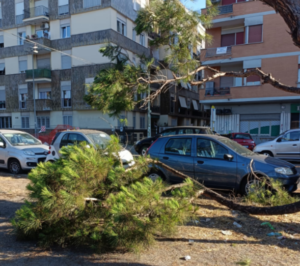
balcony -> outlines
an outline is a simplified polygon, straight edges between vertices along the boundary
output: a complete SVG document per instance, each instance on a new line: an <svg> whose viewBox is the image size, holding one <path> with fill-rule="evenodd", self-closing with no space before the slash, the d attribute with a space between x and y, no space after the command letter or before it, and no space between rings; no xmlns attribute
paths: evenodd
<svg viewBox="0 0 300 266"><path fill-rule="evenodd" d="M151 111L151 113L160 113L160 109L161 111L160 106L154 105L150 107Z"/></svg>
<svg viewBox="0 0 300 266"><path fill-rule="evenodd" d="M49 69L42 68L40 69L28 70L24 71L26 72L26 82L33 82L33 75L34 77L34 81L37 83L47 83L51 82L51 70Z"/></svg>
<svg viewBox="0 0 300 266"><path fill-rule="evenodd" d="M51 51L50 49L44 48L42 46L51 47L51 41L45 33L44 37L39 37L35 35L31 36L31 38L24 41L24 47L26 50L30 50L34 45L35 44L31 42L34 42L38 44L40 44L42 45L37 47L39 47L38 52L39 54L43 54L50 53Z"/></svg>
<svg viewBox="0 0 300 266"><path fill-rule="evenodd" d="M36 111L51 111L53 107L53 100L51 99L37 99L35 100L36 104ZM20 101L19 106L19 108L28 111L34 111L34 100L27 100L25 101Z"/></svg>
<svg viewBox="0 0 300 266"><path fill-rule="evenodd" d="M58 7L58 14L61 15L65 15L69 14L69 5L67 4L68 5L63 5Z"/></svg>
<svg viewBox="0 0 300 266"><path fill-rule="evenodd" d="M228 87L222 87L220 88L207 88L205 91L205 96L222 96L226 95L226 96L230 95L230 89L232 88Z"/></svg>
<svg viewBox="0 0 300 266"><path fill-rule="evenodd" d="M232 55L232 47L230 46L228 47L221 47L213 48L209 48L205 50L205 58L210 58L214 57L225 56Z"/></svg>
<svg viewBox="0 0 300 266"><path fill-rule="evenodd" d="M70 98L63 98L62 101L62 106L61 104L62 108L71 108L72 106L72 99Z"/></svg>
<svg viewBox="0 0 300 266"><path fill-rule="evenodd" d="M233 4L229 5L219 6L218 8L219 12L219 16L220 15L231 13L233 12Z"/></svg>
<svg viewBox="0 0 300 266"><path fill-rule="evenodd" d="M26 23L32 24L36 24L44 22L49 21L49 12L48 7L42 6L38 6L36 7L35 7L24 10L24 15L23 22Z"/></svg>

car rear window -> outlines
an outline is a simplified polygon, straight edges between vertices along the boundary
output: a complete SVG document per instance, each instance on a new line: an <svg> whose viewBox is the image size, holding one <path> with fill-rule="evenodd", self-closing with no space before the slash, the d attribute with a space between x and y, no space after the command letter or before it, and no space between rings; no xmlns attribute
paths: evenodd
<svg viewBox="0 0 300 266"><path fill-rule="evenodd" d="M251 135L247 134L236 134L234 137L234 139L239 139L252 140L252 139Z"/></svg>

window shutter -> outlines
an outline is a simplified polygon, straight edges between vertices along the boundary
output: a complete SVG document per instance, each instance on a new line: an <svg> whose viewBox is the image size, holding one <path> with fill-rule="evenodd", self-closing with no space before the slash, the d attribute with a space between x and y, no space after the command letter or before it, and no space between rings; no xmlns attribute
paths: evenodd
<svg viewBox="0 0 300 266"><path fill-rule="evenodd" d="M229 34L221 35L221 46L223 47L235 45L235 34L233 33L231 34Z"/></svg>
<svg viewBox="0 0 300 266"><path fill-rule="evenodd" d="M133 41L136 41L136 31L134 30L133 29L132 36Z"/></svg>
<svg viewBox="0 0 300 266"><path fill-rule="evenodd" d="M25 118L26 122L26 128L29 128L29 117L27 117Z"/></svg>
<svg viewBox="0 0 300 266"><path fill-rule="evenodd" d="M223 5L228 5L232 4L236 2L236 0L222 0L222 5L225 6Z"/></svg>
<svg viewBox="0 0 300 266"><path fill-rule="evenodd" d="M50 62L50 58L47 58L43 59L38 59L37 62L37 68L50 68L51 64Z"/></svg>
<svg viewBox="0 0 300 266"><path fill-rule="evenodd" d="M220 87L224 88L227 87L231 87L233 86L233 82L234 78L232 77L221 77Z"/></svg>
<svg viewBox="0 0 300 266"><path fill-rule="evenodd" d="M68 118L69 117L65 116L63 118L63 124L66 125L68 124Z"/></svg>
<svg viewBox="0 0 300 266"><path fill-rule="evenodd" d="M248 43L252 43L261 42L262 40L262 25L257 25L253 26L249 26L249 34Z"/></svg>
<svg viewBox="0 0 300 266"><path fill-rule="evenodd" d="M244 32L240 32L236 33L236 45L243 44L244 44Z"/></svg>
<svg viewBox="0 0 300 266"><path fill-rule="evenodd" d="M247 77L247 82L255 82L260 81L260 77L255 75ZM247 69L250 70L252 69Z"/></svg>
<svg viewBox="0 0 300 266"><path fill-rule="evenodd" d="M6 94L5 90L0 90L0 101L6 101Z"/></svg>
<svg viewBox="0 0 300 266"><path fill-rule="evenodd" d="M22 117L21 123L21 127L24 128L25 128L25 117Z"/></svg>
<svg viewBox="0 0 300 266"><path fill-rule="evenodd" d="M69 56L63 55L62 58L62 69L70 69L71 67L71 57Z"/></svg>
<svg viewBox="0 0 300 266"><path fill-rule="evenodd" d="M50 118L48 117L46 117L46 128L49 129L50 127Z"/></svg>
<svg viewBox="0 0 300 266"><path fill-rule="evenodd" d="M68 116L68 125L72 126L72 116Z"/></svg>
<svg viewBox="0 0 300 266"><path fill-rule="evenodd" d="M26 69L27 71L27 59L26 61L22 60L24 61L19 61L19 71L21 72L25 72Z"/></svg>

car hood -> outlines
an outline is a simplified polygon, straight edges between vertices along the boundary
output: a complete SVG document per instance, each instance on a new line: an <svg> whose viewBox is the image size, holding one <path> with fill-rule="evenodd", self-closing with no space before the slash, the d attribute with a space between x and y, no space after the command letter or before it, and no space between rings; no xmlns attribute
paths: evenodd
<svg viewBox="0 0 300 266"><path fill-rule="evenodd" d="M148 137L150 138L145 138L139 141L139 143L148 142L146 143L151 142L155 140L156 140L157 137Z"/></svg>
<svg viewBox="0 0 300 266"><path fill-rule="evenodd" d="M25 146L14 146L12 147L18 150L23 150L21 151L29 150L35 153L36 154L45 153L46 151L46 155L47 154L49 150L49 146L42 144L40 145L35 145L29 146L31 145Z"/></svg>
<svg viewBox="0 0 300 266"><path fill-rule="evenodd" d="M294 166L294 165L286 161L285 161L275 158L268 156L257 154L249 156L246 157L251 160L252 159L254 160L254 164L256 162L258 162L262 164L271 165L274 167L284 167L293 168Z"/></svg>

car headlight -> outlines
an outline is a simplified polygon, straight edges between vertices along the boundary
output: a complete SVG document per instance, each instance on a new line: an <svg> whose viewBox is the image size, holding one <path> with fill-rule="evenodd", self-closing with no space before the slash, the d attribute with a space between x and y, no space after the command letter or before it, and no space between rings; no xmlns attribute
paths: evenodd
<svg viewBox="0 0 300 266"><path fill-rule="evenodd" d="M26 155L33 156L35 155L35 153L29 150L27 150L25 151L22 152Z"/></svg>
<svg viewBox="0 0 300 266"><path fill-rule="evenodd" d="M292 175L293 173L291 169L290 168L282 167L278 167L280 168L275 168L275 172L280 174L287 175Z"/></svg>

